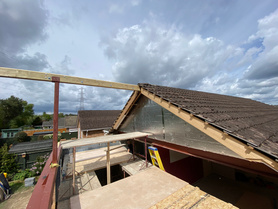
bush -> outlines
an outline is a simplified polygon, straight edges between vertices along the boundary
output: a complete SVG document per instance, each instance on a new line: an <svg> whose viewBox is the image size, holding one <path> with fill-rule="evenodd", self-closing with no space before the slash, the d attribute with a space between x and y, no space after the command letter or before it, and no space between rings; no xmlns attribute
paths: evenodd
<svg viewBox="0 0 278 209"><path fill-rule="evenodd" d="M15 174L12 179L13 181L18 180L22 181L26 178L32 177L32 172L28 169L24 170L19 170L18 173Z"/></svg>
<svg viewBox="0 0 278 209"><path fill-rule="evenodd" d="M0 149L0 169L2 173L7 172L5 173L12 174L13 174L17 172L18 167L18 163L16 161L16 155L14 154L9 154L8 152L8 148L7 144L4 144Z"/></svg>
<svg viewBox="0 0 278 209"><path fill-rule="evenodd" d="M31 138L24 132L19 132L15 135L14 139L15 139L19 142L27 142L31 140Z"/></svg>
<svg viewBox="0 0 278 209"><path fill-rule="evenodd" d="M33 176L40 175L45 165L45 164L49 157L49 154L47 154L43 156L39 156L37 159L37 160L38 161L33 164L31 169L29 170L31 171Z"/></svg>

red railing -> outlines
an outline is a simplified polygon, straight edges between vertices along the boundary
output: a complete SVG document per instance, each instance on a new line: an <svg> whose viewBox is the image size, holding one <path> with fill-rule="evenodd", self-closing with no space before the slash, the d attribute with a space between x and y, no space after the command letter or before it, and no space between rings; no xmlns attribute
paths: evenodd
<svg viewBox="0 0 278 209"><path fill-rule="evenodd" d="M28 209L50 209L52 205L55 200L54 195L54 191L57 173L58 168L60 167L53 167L51 168L50 166L52 162L53 155L53 151L50 155L49 159L48 159L42 172L34 189L31 197L27 206ZM57 155L57 159L61 158L60 157L61 151L62 150L61 146L59 146Z"/></svg>

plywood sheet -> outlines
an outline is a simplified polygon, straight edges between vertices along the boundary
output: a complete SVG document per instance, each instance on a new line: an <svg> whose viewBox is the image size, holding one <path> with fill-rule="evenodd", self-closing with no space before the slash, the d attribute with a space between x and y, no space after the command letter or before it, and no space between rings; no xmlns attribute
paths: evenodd
<svg viewBox="0 0 278 209"><path fill-rule="evenodd" d="M83 139L71 140L63 141L61 144L64 150L65 149L66 149L74 147L84 146L101 143L105 143L110 142L119 141L137 138L140 138L152 135L151 133L135 132L130 132L132 133L128 133L113 135L107 135L98 137L88 138Z"/></svg>
<svg viewBox="0 0 278 209"><path fill-rule="evenodd" d="M113 208L130 209L140 209L149 208L158 202L164 199L176 191L188 184L185 182L157 168L153 166L145 170L127 178L120 180L116 182L97 189L74 196L70 200L72 209L83 209L96 208L109 209Z"/></svg>
<svg viewBox="0 0 278 209"><path fill-rule="evenodd" d="M138 159L135 159L135 161L131 160L127 162L123 163L120 164L123 170L130 175L133 175L145 169L146 168L146 164L145 160L140 159L136 158ZM150 167L153 165L148 162L148 167Z"/></svg>

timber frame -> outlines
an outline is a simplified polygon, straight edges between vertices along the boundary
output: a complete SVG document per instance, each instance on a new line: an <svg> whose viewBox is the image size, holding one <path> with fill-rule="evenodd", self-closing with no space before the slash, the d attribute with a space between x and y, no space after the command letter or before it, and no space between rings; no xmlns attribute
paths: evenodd
<svg viewBox="0 0 278 209"><path fill-rule="evenodd" d="M139 86L130 84L121 83L106 81L92 79L69 76L57 74L47 73L34 71L17 69L10 68L0 67L0 77L14 78L32 80L51 82L53 77L57 77L60 78L60 83L63 83L74 84L92 86L109 88L120 89L138 91L140 90Z"/></svg>
<svg viewBox="0 0 278 209"><path fill-rule="evenodd" d="M137 101L140 95L142 95L153 101L159 105L191 125L209 136L215 140L229 149L236 153L244 159L251 162L261 163L269 167L278 172L278 163L274 159L270 158L252 147L251 146L240 141L236 138L210 124L206 121L202 120L190 113L178 107L148 91L142 88L141 87L140 93L133 94L128 102L124 108L121 114L114 124L112 129L116 130L118 129L128 113L131 109L133 104Z"/></svg>
<svg viewBox="0 0 278 209"><path fill-rule="evenodd" d="M210 124L206 121L200 119L192 114L185 111L177 106L172 104L142 88L137 85L128 84L112 82L99 80L84 78L63 75L33 71L16 69L10 68L0 67L0 77L15 78L21 79L42 81L53 82L53 78L59 78L59 83L64 83L82 85L101 87L118 89L133 90L134 92L129 100L118 118L115 122L113 126L113 130L118 130L121 124L131 109L133 105L138 99L142 94L164 108L201 131L220 143L239 155L243 158L249 161L254 162L258 162L264 164L278 172L278 164L275 160L268 157L255 149L249 145L244 143L240 141L236 138L221 130L216 128Z"/></svg>

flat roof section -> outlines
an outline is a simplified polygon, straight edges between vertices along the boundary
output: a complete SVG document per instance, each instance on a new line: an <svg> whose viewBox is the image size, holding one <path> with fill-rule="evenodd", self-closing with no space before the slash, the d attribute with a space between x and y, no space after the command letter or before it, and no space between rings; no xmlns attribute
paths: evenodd
<svg viewBox="0 0 278 209"><path fill-rule="evenodd" d="M130 139L146 137L153 134L149 133L137 132L130 132L132 133L128 133L113 135L107 135L98 137L86 138L82 139L72 140L63 141L61 144L63 149L66 149L76 147L85 146L95 144L112 142L117 141L121 141Z"/></svg>
<svg viewBox="0 0 278 209"><path fill-rule="evenodd" d="M206 208L209 204L213 203L213 207L219 205L223 208L237 208L232 205L209 195L198 188L190 185L186 182L175 177L153 166L134 175L97 189L90 191L71 197L70 202L72 209L83 209L96 208L109 209L113 208L128 209L137 209L158 208L166 206L173 206L173 208L188 208L198 206L195 208ZM174 207L179 205L175 205L176 203L180 203L180 198L184 204L180 207Z"/></svg>

